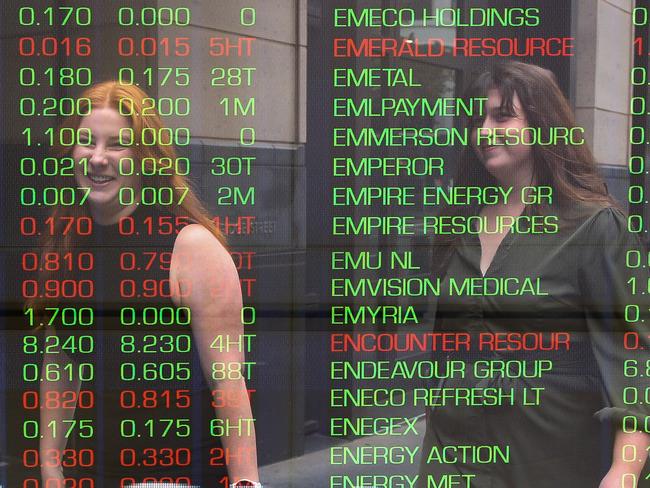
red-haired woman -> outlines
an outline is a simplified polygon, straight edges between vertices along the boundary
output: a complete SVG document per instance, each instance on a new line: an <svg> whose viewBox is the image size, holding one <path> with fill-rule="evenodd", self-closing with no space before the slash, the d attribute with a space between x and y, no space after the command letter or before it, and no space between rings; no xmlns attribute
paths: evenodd
<svg viewBox="0 0 650 488"><path fill-rule="evenodd" d="M74 419L92 421L93 433L67 438L45 429L40 444L43 480L70 477L94 477L96 488L158 483L182 486L222 486L227 472L231 481L250 480L250 486L258 486L255 432L245 380L243 347L235 347L243 332L241 320L242 300L238 274L221 234L211 221L187 182L189 160L176 157L170 130L165 129L150 97L136 86L123 86L115 82L102 82L79 95L79 114L64 121L61 130L73 129L77 135L76 145L54 147L56 157L72 156L75 162L74 180L86 202L78 207L54 207L51 217L58 226L70 218L93 218L91 235L57 232L44 245L44 252L91 251L95 258L93 271L70 271L71 278L93 278L93 297L74 300L75 304L94 309L94 321L90 327L45 327L47 336L57 336L59 345L70 337L93 336L93 350L55 350L44 353L44 371L91 363L95 373L90 381L75 374L41 382L41 397L52 396L54 392L91 390L94 400L92 408L79 402L76 408L42 409L41 426L59 424ZM66 448L94 450L94 461L73 465L57 462L53 454ZM46 307L70 305L70 299L55 300L38 298L27 305L42 313ZM59 185L71 185L62 179Z"/></svg>

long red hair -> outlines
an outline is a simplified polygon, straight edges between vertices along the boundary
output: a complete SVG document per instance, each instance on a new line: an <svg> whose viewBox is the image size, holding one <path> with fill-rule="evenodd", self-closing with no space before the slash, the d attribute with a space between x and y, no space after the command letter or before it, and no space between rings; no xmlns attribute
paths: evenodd
<svg viewBox="0 0 650 488"><path fill-rule="evenodd" d="M158 112L153 108L145 107L145 100L152 100L142 89L133 85L122 85L115 81L106 81L93 85L79 95L78 113L88 114L93 108L113 108L129 119L135 140L140 140L144 129L153 129L159 137L159 144L147 145L142 144L131 146L134 153L134 161L138 166L145 159L147 174L147 185L158 188L165 187L173 188L174 201L181 201L179 205L159 206L178 216L185 216L206 228L225 246L226 240L197 197L187 178L174 172L174 167L161 171L163 158L173 161L178 157L167 131L160 131L164 126ZM81 206L53 206L50 214L55 224L53 235L43 241L43 253L56 250L64 253L75 245L73 233L63 236L62 230L65 223L59 216L78 217L90 216L88 208ZM60 145L61 137L55 137L59 143L54 145L51 151L52 155L57 158L70 157L75 145ZM83 116L76 114L64 119L58 130L72 129L76 132L82 123ZM43 299L30 299L25 306L39 309L44 306ZM55 177L53 183L58 187L69 186L69 178ZM41 282L47 279L49 273L43 273L40 277ZM180 199L184 188L188 188L185 198ZM147 116L142 115L146 108Z"/></svg>

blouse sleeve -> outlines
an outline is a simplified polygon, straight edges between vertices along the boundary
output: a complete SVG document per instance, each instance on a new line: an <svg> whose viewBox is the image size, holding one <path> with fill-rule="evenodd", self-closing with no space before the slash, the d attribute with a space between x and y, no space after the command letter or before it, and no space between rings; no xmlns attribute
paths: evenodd
<svg viewBox="0 0 650 488"><path fill-rule="evenodd" d="M586 223L585 236L580 254L579 278L582 290L589 336L602 379L606 407L595 414L601 420L615 421L619 427L624 416L634 416L641 419L650 414L649 382L650 354L650 257L637 235L627 231L627 218L617 209L607 208L600 211Z"/></svg>

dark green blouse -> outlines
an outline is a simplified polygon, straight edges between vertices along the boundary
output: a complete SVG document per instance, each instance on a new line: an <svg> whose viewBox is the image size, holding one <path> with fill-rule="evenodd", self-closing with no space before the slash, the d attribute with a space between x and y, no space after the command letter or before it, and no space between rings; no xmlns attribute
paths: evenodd
<svg viewBox="0 0 650 488"><path fill-rule="evenodd" d="M478 400L441 401L427 409L427 428L423 446L418 486L458 486L470 488L596 488L611 463L613 435L625 416L635 416L642 429L645 416L650 414L650 400L645 390L650 385L647 374L650 346L650 308L648 257L637 237L627 231L627 218L615 208L579 208L583 216L560 224L556 234L507 234L501 244L483 280L480 269L481 246L477 235L464 235L452 254L433 313L435 331L470 332L472 348L450 354L434 353L437 361L460 360L466 362L466 374L440 380L429 388L448 388L477 395ZM637 269L626 265L626 254L630 265L635 267L636 249L642 258ZM459 455L469 450L458 446L487 446L480 449L472 447L472 455ZM636 289L633 295L631 277L636 277ZM461 484L439 484L445 479ZM650 481L640 481L639 487L650 485ZM530 350L521 350L521 343L529 345ZM540 350L538 341L550 350ZM626 418L631 427L635 418Z"/></svg>

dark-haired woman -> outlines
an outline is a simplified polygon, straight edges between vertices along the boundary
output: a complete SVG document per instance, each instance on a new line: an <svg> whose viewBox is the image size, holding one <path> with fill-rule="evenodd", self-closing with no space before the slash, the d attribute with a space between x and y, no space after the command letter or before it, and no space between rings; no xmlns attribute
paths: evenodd
<svg viewBox="0 0 650 488"><path fill-rule="evenodd" d="M632 404L622 391L629 386L642 393L649 384L642 374L632 375L625 368L629 358L646 368L650 349L650 338L645 318L626 323L623 312L627 304L639 304L647 317L648 296L630 294L629 278L638 271L637 281L647 283L647 269L626 268L626 251L643 251L640 241L627 231L627 219L608 194L579 128L575 125L569 106L550 72L532 65L513 62L502 64L481 75L469 90L468 97L487 97L484 112L471 120L472 144L462 153L454 186L501 187L508 195L495 204L445 208L439 215L454 217L455 225L466 225L464 234L437 235L434 240L434 274L442 279L442 290L433 311L436 331L470 332L471 347L436 359L440 361L462 360L465 366L462 374L450 374L431 387L450 389L427 409L427 429L423 445L418 486L464 486L468 488L622 488L648 485L642 474L650 441L647 429L648 406L642 399ZM624 333L638 332L635 350L625 350Z"/></svg>
<svg viewBox="0 0 650 488"><path fill-rule="evenodd" d="M92 269L68 269L68 279L94 281L92 296L58 300L38 298L27 305L38 313L65 306L92 308L95 320L80 327L45 327L50 344L69 345L45 349L40 396L44 399L41 414L40 465L44 486L61 486L63 478L93 480L95 488L137 486L186 486L215 487L243 480L243 486L258 486L254 425L243 371L244 348L235 346L243 334L241 319L242 301L238 275L223 238L202 207L176 163L176 153L157 113L143 110L148 96L138 88L107 81L91 87L80 96L79 109L85 116L72 116L62 126L79 134L75 146L54 147L56 157L71 156L75 162L75 185L86 197L84 206L54 208L51 217L59 228L72 218L92 218L92 232L79 235L57 228L43 252L90 252L94 255ZM71 403L44 401L65 396L79 400ZM62 429L74 423L77 427L63 436ZM155 132L157 144L150 143Z"/></svg>

